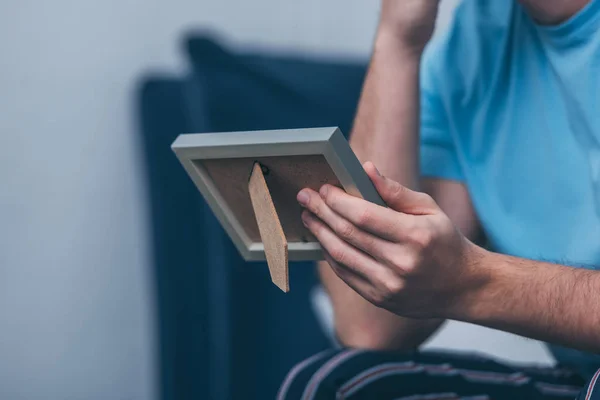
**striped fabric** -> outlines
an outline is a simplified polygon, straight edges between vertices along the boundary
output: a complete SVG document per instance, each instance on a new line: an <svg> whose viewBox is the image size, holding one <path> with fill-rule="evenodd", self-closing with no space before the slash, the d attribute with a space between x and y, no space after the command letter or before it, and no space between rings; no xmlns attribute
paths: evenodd
<svg viewBox="0 0 600 400"><path fill-rule="evenodd" d="M330 350L309 358L290 371L278 394L278 400L292 399L297 400L351 399L408 400L484 400L492 399L600 400L600 370L586 383L580 376L566 369L531 368L509 366L480 356L428 352L410 353L376 352L357 350Z"/></svg>
<svg viewBox="0 0 600 400"><path fill-rule="evenodd" d="M598 370L589 381L581 392L577 400L600 400L600 370Z"/></svg>

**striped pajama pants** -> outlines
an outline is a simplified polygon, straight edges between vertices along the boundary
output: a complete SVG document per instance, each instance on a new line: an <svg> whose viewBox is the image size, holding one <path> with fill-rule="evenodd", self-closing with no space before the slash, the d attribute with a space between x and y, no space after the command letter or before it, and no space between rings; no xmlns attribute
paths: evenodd
<svg viewBox="0 0 600 400"><path fill-rule="evenodd" d="M397 353L347 349L324 351L300 363L289 372L278 393L278 400L372 399L381 400L482 400L495 399L600 400L600 370L586 383L585 379L570 370L555 368L523 367L509 366L481 356L433 352Z"/></svg>

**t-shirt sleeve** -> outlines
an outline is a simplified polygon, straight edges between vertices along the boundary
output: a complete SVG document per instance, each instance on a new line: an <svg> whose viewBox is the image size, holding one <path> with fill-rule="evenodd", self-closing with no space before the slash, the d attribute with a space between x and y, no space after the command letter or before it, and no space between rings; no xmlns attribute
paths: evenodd
<svg viewBox="0 0 600 400"><path fill-rule="evenodd" d="M464 179L457 155L456 146L451 136L449 116L442 100L442 86L443 78L439 76L440 69L435 67L442 57L443 47L434 41L426 49L421 66L421 79L420 83L421 95L420 133L421 137L420 152L420 163L421 175L425 177L433 177L451 180L463 181Z"/></svg>

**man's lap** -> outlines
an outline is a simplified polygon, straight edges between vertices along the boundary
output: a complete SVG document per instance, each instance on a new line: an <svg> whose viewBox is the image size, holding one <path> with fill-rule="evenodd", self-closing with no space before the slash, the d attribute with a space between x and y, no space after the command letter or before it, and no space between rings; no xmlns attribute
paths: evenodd
<svg viewBox="0 0 600 400"><path fill-rule="evenodd" d="M328 350L305 360L290 371L279 392L279 399L414 399L547 399L574 399L580 392L585 383L577 374L561 369L517 367L505 365L481 356L433 352L406 353L353 350ZM597 393L592 394L600 399L600 387Z"/></svg>

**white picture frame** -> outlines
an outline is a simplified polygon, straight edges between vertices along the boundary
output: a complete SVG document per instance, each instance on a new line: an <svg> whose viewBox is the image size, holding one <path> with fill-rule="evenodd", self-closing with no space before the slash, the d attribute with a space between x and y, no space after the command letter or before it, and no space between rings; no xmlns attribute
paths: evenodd
<svg viewBox="0 0 600 400"><path fill-rule="evenodd" d="M247 261L265 261L264 245L251 239L226 202L219 192L208 173L204 170L197 160L279 156L321 155L324 157L346 192L381 206L385 205L340 130L336 127L287 130L280 130L191 134L180 134L172 145L173 151L242 256ZM319 242L288 242L289 261L300 261L321 260L323 256Z"/></svg>

